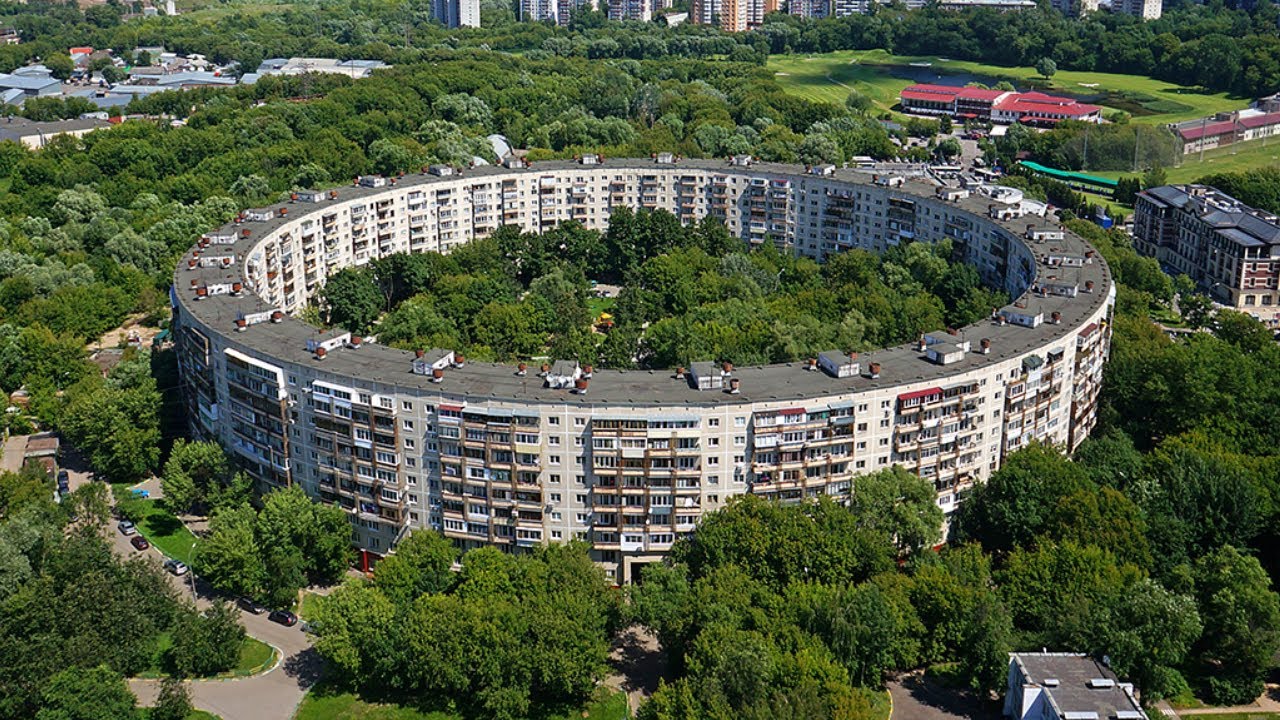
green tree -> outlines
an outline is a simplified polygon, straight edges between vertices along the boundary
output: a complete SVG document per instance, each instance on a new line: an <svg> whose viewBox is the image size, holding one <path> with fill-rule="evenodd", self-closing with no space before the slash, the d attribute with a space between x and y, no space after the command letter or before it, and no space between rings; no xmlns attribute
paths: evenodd
<svg viewBox="0 0 1280 720"><path fill-rule="evenodd" d="M1280 599L1271 589L1271 581L1257 560L1230 546L1225 546L1206 555L1196 562L1194 575L1200 614L1204 624L1203 633L1193 649L1208 693L1207 699L1216 704L1233 705L1251 702L1262 693L1264 679L1280 646Z"/></svg>
<svg viewBox="0 0 1280 720"><path fill-rule="evenodd" d="M262 550L255 533L256 515L252 507L245 506L221 508L211 519L208 533L194 559L198 573L216 587L236 593L253 596L262 591L265 579L265 570Z"/></svg>
<svg viewBox="0 0 1280 720"><path fill-rule="evenodd" d="M161 688L155 705L150 711L148 720L186 720L193 710L191 700L190 691L182 680L172 677L167 677L162 682Z"/></svg>
<svg viewBox="0 0 1280 720"><path fill-rule="evenodd" d="M91 668L69 668L58 673L49 679L41 694L41 707L35 716L36 720L129 720L137 717L136 700L121 675L104 666Z"/></svg>
<svg viewBox="0 0 1280 720"><path fill-rule="evenodd" d="M44 59L43 63L50 71L53 77L64 81L70 78L75 69L75 65L68 55L58 54L53 54Z"/></svg>
<svg viewBox="0 0 1280 720"><path fill-rule="evenodd" d="M856 115L865 115L869 113L874 106L873 101L867 96L856 90L851 90L847 96L845 101L845 105L850 111Z"/></svg>
<svg viewBox="0 0 1280 720"><path fill-rule="evenodd" d="M992 475L988 482L977 487L970 498L962 505L953 528L958 541L977 541L989 552L1009 552L1016 548L1032 546L1037 538L1053 521L1060 499L1075 492L1090 489L1091 485L1083 469L1067 459L1051 446L1035 444L1009 455L1000 469Z"/></svg>
<svg viewBox="0 0 1280 720"><path fill-rule="evenodd" d="M340 326L354 333L361 333L368 329L377 318L383 307L383 299L369 268L345 268L329 276L322 291L322 297L326 305L329 322Z"/></svg>
<svg viewBox="0 0 1280 720"><path fill-rule="evenodd" d="M350 559L350 525L344 512L334 505L314 502L299 486L295 485L288 488L274 491L263 497L262 508L256 521L256 536L260 547L275 549L296 549L298 558L302 560L301 568L308 578L317 582L332 582L338 579L348 566Z"/></svg>
<svg viewBox="0 0 1280 720"><path fill-rule="evenodd" d="M1182 667L1190 649L1200 636L1203 628L1194 599L1168 591L1153 580L1147 579L1139 582L1117 597L1105 617L1099 617L1094 629L1098 637L1092 646L1102 649L1111 659L1113 669L1122 677L1133 680L1145 704L1149 704L1178 690L1177 668Z"/></svg>
<svg viewBox="0 0 1280 720"><path fill-rule="evenodd" d="M905 470L898 466L856 478L849 507L861 526L886 533L893 538L902 553L914 553L939 542L944 516L936 501L936 491L931 482Z"/></svg>
<svg viewBox="0 0 1280 720"><path fill-rule="evenodd" d="M175 673L180 677L204 677L231 670L238 664L241 645L245 637L245 632L239 620L237 609L228 602L216 601L202 614L189 609L180 616L173 634L173 645L169 652L169 661Z"/></svg>
<svg viewBox="0 0 1280 720"><path fill-rule="evenodd" d="M187 511L211 497L216 497L223 484L229 481L231 474L230 465L221 446L214 442L178 440L172 447L169 458L164 465L161 484L165 499L171 509L177 512Z"/></svg>
<svg viewBox="0 0 1280 720"><path fill-rule="evenodd" d="M1045 57L1036 62L1035 67L1037 73L1043 78L1048 79L1052 77L1057 71L1057 63L1051 58Z"/></svg>
<svg viewBox="0 0 1280 720"><path fill-rule="evenodd" d="M457 550L449 540L438 533L426 531L418 531L411 534L397 545L396 552L379 562L375 579L377 585L389 599L401 606L406 606L420 595L438 593L448 590L454 582L452 567L458 556Z"/></svg>

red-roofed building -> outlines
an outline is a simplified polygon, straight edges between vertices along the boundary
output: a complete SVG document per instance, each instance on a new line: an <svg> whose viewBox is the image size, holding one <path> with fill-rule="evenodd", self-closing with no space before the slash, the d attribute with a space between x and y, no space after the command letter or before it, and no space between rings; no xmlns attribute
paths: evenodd
<svg viewBox="0 0 1280 720"><path fill-rule="evenodd" d="M1275 136L1280 136L1280 112L1252 113L1232 112L1180 123L1171 127L1182 142L1184 153L1192 153L1226 146L1238 142L1243 142Z"/></svg>
<svg viewBox="0 0 1280 720"><path fill-rule="evenodd" d="M955 87L927 84L916 84L906 88L899 94L903 112L931 115L948 115L961 120L974 119L1009 124L1016 122L1043 125L1070 119L1096 122L1100 119L1101 107L1077 102L1072 98L1052 96L1037 92L1025 93L970 87Z"/></svg>
<svg viewBox="0 0 1280 720"><path fill-rule="evenodd" d="M1072 98L1053 96L1037 92L1011 94L996 104L993 109L992 118L993 122L1010 124L1014 122L1035 125L1052 125L1065 120L1077 120L1089 122L1098 122L1101 117L1101 107L1078 102Z"/></svg>

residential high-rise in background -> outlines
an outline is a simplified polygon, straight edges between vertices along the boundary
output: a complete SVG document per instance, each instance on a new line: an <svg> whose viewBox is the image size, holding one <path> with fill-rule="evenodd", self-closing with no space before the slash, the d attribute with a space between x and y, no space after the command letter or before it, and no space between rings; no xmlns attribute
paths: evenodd
<svg viewBox="0 0 1280 720"><path fill-rule="evenodd" d="M781 0L693 0L690 7L689 21L695 24L718 25L724 32L740 32L762 25L764 16L779 9Z"/></svg>
<svg viewBox="0 0 1280 720"><path fill-rule="evenodd" d="M812 19L818 19L827 17L830 13L831 8L829 0L791 0L789 3L789 11L792 15L803 18Z"/></svg>
<svg viewBox="0 0 1280 720"><path fill-rule="evenodd" d="M537 22L556 19L556 2L553 0L520 0L519 6L520 12L520 20L530 22Z"/></svg>
<svg viewBox="0 0 1280 720"><path fill-rule="evenodd" d="M1113 10L1138 17L1144 20L1151 20L1160 19L1162 12L1162 0L1113 0Z"/></svg>
<svg viewBox="0 0 1280 720"><path fill-rule="evenodd" d="M1099 7L1099 0L1050 0L1050 4L1052 8L1070 17L1076 17L1086 15L1097 11Z"/></svg>
<svg viewBox="0 0 1280 720"><path fill-rule="evenodd" d="M575 14L582 10L593 10L597 9L596 0L555 0L553 8L554 15L552 17L559 26L567 26Z"/></svg>
<svg viewBox="0 0 1280 720"><path fill-rule="evenodd" d="M480 27L480 5L479 0L433 0L433 12L435 19L450 28L469 27Z"/></svg>
<svg viewBox="0 0 1280 720"><path fill-rule="evenodd" d="M653 0L608 0L607 12L609 19L617 21L626 20L639 20L645 22L652 20L653 8Z"/></svg>

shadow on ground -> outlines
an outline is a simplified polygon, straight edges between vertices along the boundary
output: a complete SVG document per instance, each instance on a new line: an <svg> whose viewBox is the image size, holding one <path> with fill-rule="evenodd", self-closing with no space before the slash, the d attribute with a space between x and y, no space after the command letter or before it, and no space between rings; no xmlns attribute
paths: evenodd
<svg viewBox="0 0 1280 720"><path fill-rule="evenodd" d="M920 671L897 677L888 684L894 703L893 720L999 720L1002 716L1000 703L988 697L984 698L970 690L946 687L926 677Z"/></svg>
<svg viewBox="0 0 1280 720"><path fill-rule="evenodd" d="M283 666L283 670L286 675L296 680L299 688L308 689L318 683L322 675L323 663L318 653L314 647L309 647L304 650L286 659Z"/></svg>

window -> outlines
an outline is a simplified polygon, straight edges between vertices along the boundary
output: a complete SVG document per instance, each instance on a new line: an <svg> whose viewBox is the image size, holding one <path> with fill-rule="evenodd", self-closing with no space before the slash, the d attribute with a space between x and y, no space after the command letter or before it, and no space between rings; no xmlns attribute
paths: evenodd
<svg viewBox="0 0 1280 720"><path fill-rule="evenodd" d="M734 445L738 447L743 447L746 443L746 435L738 435L734 437Z"/></svg>
<svg viewBox="0 0 1280 720"><path fill-rule="evenodd" d="M403 429L408 430L414 430L414 421L406 419L402 421L402 425Z"/></svg>
<svg viewBox="0 0 1280 720"><path fill-rule="evenodd" d="M549 463L552 465L561 465L561 456L557 455L549 455Z"/></svg>
<svg viewBox="0 0 1280 720"><path fill-rule="evenodd" d="M408 401L402 401L402 409L408 411L413 411L413 404Z"/></svg>
<svg viewBox="0 0 1280 720"><path fill-rule="evenodd" d="M587 420L583 417L574 417L574 423L575 427L584 427Z"/></svg>
<svg viewBox="0 0 1280 720"><path fill-rule="evenodd" d="M720 418L710 418L708 421L708 427L720 427Z"/></svg>
<svg viewBox="0 0 1280 720"><path fill-rule="evenodd" d="M746 423L746 417L744 416L734 417L734 423L735 427L745 427Z"/></svg>

